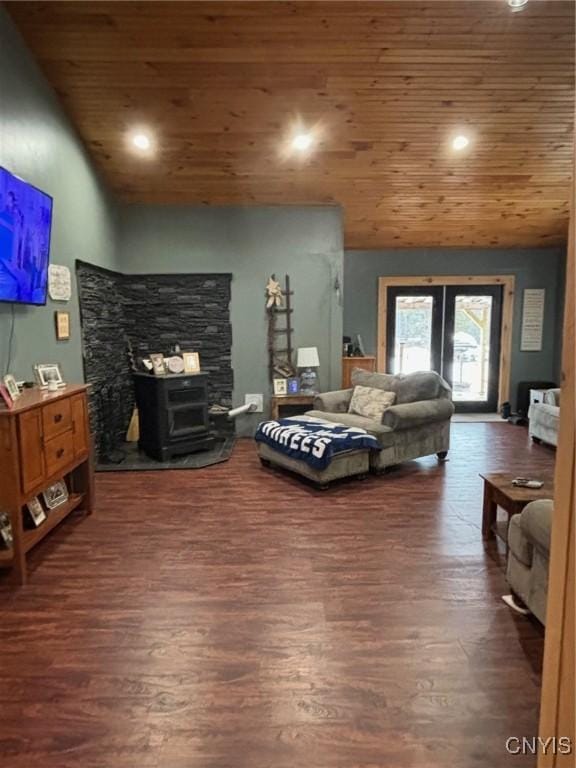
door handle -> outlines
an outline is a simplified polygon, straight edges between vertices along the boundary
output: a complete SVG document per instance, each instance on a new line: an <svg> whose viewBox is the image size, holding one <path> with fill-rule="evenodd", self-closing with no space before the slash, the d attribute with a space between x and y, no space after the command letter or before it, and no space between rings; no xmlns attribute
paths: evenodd
<svg viewBox="0 0 576 768"><path fill-rule="evenodd" d="M57 423L61 422L63 417L62 414L58 414L54 416L54 422Z"/></svg>
<svg viewBox="0 0 576 768"><path fill-rule="evenodd" d="M60 448L56 453L56 457L59 458L60 458L64 455L64 451L65 452L63 448Z"/></svg>

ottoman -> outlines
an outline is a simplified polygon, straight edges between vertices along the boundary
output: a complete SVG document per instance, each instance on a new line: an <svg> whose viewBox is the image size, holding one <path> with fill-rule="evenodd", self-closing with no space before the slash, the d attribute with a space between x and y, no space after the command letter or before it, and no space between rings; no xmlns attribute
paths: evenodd
<svg viewBox="0 0 576 768"><path fill-rule="evenodd" d="M284 469L303 477L315 483L322 490L327 489L332 481L350 477L365 477L369 474L370 458L370 451L366 449L360 449L341 452L335 455L328 466L322 470L315 469L305 461L288 456L276 450L266 443L258 442L257 449L260 460L263 466L268 467L272 466ZM301 420L306 417L299 416Z"/></svg>

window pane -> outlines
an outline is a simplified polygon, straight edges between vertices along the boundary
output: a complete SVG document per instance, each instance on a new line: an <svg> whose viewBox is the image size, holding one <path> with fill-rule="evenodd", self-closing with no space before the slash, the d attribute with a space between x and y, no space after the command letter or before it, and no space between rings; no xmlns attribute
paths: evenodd
<svg viewBox="0 0 576 768"><path fill-rule="evenodd" d="M413 295L415 296L397 296L395 310L395 341L393 365L393 373L409 373L424 370L431 370L432 313L433 307L433 296Z"/></svg>
<svg viewBox="0 0 576 768"><path fill-rule="evenodd" d="M454 351L453 361L453 397L455 401L486 401L488 397L490 342L492 296L459 295L455 300Z"/></svg>

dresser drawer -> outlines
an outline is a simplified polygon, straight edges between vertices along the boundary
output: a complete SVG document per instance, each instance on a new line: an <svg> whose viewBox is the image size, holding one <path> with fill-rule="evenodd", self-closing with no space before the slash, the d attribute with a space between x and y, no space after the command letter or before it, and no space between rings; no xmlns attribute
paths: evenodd
<svg viewBox="0 0 576 768"><path fill-rule="evenodd" d="M43 426L44 440L47 441L55 436L72 429L72 414L71 410L70 399L66 398L47 405L43 409L42 415L43 419Z"/></svg>
<svg viewBox="0 0 576 768"><path fill-rule="evenodd" d="M72 462L74 458L73 435L72 429L44 442L44 451L46 470L48 476L55 474L60 470Z"/></svg>

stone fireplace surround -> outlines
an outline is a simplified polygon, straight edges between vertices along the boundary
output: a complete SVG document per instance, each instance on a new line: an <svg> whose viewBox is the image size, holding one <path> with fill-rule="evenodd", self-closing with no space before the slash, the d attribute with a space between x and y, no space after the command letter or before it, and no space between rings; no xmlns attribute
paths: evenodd
<svg viewBox="0 0 576 768"><path fill-rule="evenodd" d="M209 402L232 407L233 372L231 362L232 331L230 322L231 274L125 274L104 269L78 260L76 265L81 321L82 345L85 379L90 385L90 413L98 458L102 460L124 441L134 404L134 391L129 354L129 344L136 360L155 352L169 354L178 343L183 351L199 351L202 370L209 373Z"/></svg>

